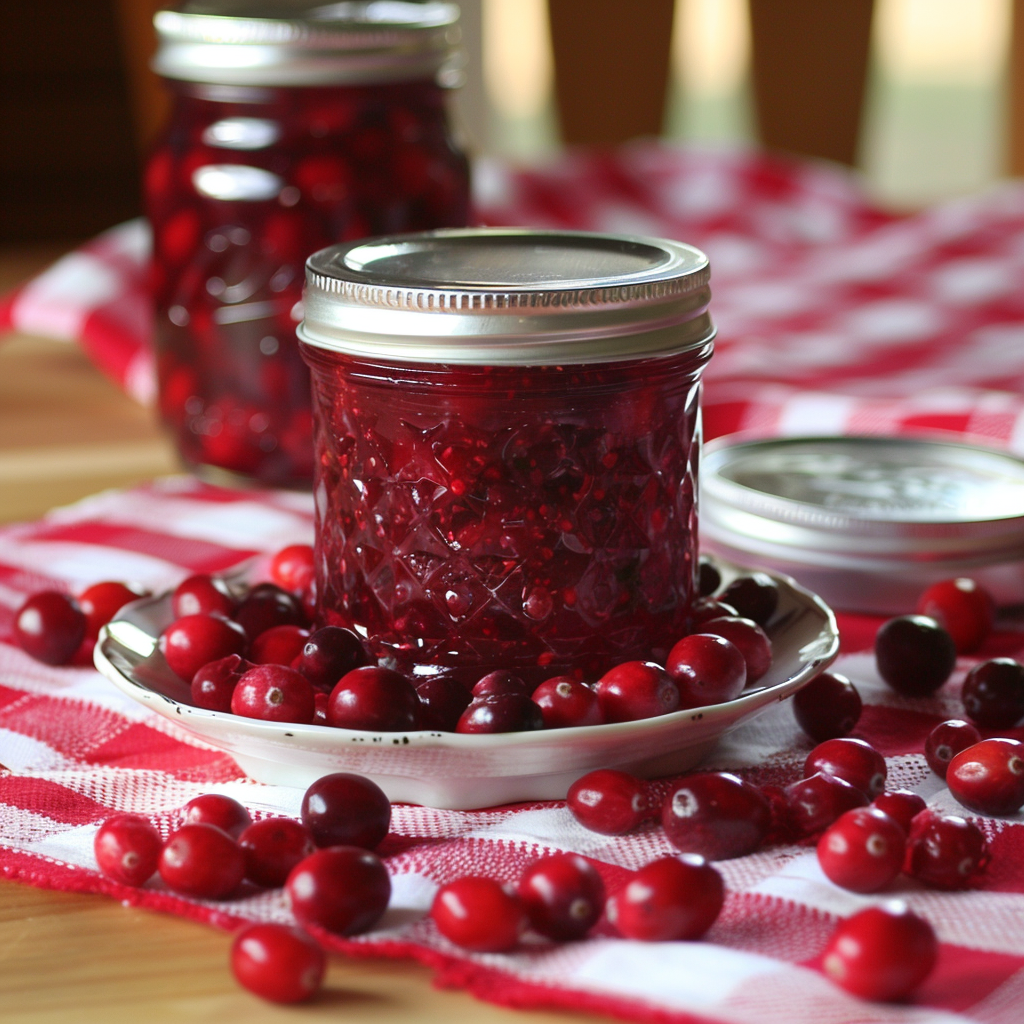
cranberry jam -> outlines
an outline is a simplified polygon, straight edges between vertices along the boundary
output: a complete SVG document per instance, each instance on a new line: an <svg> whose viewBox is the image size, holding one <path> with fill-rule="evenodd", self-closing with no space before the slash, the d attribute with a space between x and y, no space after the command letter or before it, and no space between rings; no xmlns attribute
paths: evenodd
<svg viewBox="0 0 1024 1024"><path fill-rule="evenodd" d="M307 485L313 474L309 375L294 341L305 256L331 243L388 232L462 225L468 221L468 162L452 143L445 111L446 86L454 84L450 63L459 10L448 3L351 3L322 6L300 2L268 4L211 0L156 14L160 45L155 65L167 80L174 98L172 116L149 161L145 177L146 204L155 235L152 280L162 417L174 432L181 455L190 467L223 469L274 485Z"/></svg>
<svg viewBox="0 0 1024 1024"><path fill-rule="evenodd" d="M700 375L712 349L707 260L696 248L660 239L507 229L465 229L383 238L323 250L309 258L301 348L313 371L316 465L318 607L323 623L351 626L365 636L380 662L417 677L451 673L470 684L490 670L509 669L532 683L562 673L593 680L613 663L661 655L684 632L690 603L696 593L696 478L700 444Z"/></svg>

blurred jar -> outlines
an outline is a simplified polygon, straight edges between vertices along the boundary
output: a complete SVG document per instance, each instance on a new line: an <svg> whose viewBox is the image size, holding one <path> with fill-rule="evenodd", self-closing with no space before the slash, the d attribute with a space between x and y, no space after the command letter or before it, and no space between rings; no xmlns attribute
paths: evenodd
<svg viewBox="0 0 1024 1024"><path fill-rule="evenodd" d="M306 256L327 245L371 235L467 224L469 200L469 164L453 143L446 114L446 89L458 84L458 7L449 3L353 2L322 5L284 0L210 0L156 13L155 21L160 43L154 65L175 96L171 116L144 173L146 204L155 237L152 276L161 415L174 432L182 458L193 470L236 473L273 486L307 485L313 476L309 372L299 356L295 336Z"/></svg>

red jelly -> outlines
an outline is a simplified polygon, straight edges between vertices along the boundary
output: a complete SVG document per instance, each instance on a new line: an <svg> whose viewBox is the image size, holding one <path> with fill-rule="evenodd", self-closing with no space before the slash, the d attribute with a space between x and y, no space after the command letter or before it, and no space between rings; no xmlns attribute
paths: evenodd
<svg viewBox="0 0 1024 1024"><path fill-rule="evenodd" d="M155 233L152 278L161 411L188 465L219 468L275 485L308 484L312 474L309 375L294 343L305 257L330 243L382 233L466 224L468 216L468 163L452 142L445 113L445 87L452 84L450 39L459 11L446 3L294 5L294 17L261 17L266 5L214 2L156 15L160 46L155 65L168 81L175 100L170 121L152 153L145 175L146 206Z"/></svg>
<svg viewBox="0 0 1024 1024"><path fill-rule="evenodd" d="M380 662L414 676L461 673L468 685L493 668L511 671L533 685L560 673L593 679L620 662L648 659L654 646L685 633L697 568L695 491L699 442L699 375L711 352L706 257L688 246L663 240L507 229L479 229L387 238L322 251L309 259L301 350L313 369L316 442L318 613L325 622L355 626Z"/></svg>

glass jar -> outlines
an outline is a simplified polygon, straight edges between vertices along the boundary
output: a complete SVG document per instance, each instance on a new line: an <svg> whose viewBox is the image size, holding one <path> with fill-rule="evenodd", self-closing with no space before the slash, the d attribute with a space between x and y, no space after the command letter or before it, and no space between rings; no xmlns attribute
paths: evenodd
<svg viewBox="0 0 1024 1024"><path fill-rule="evenodd" d="M310 257L300 347L313 372L318 610L323 623L348 625L366 637L379 661L413 676L453 674L470 684L488 671L507 668L533 683L562 673L592 680L622 660L661 658L684 632L695 587L697 535L696 482L700 444L700 374L712 351L707 259L697 249L667 240L507 229L471 229L392 237L327 249Z"/></svg>
<svg viewBox="0 0 1024 1024"><path fill-rule="evenodd" d="M459 9L447 3L350 3L321 6L284 0L268 6L253 0L211 0L156 14L160 46L154 66L166 79L175 99L170 120L153 151L145 173L145 199L154 234L152 277L161 415L173 431L183 459L193 469L231 471L273 486L308 485L313 473L309 375L295 344L304 258L327 244L381 233L464 225L468 220L469 178L466 157L453 146L446 115L446 88L458 80L453 63Z"/></svg>

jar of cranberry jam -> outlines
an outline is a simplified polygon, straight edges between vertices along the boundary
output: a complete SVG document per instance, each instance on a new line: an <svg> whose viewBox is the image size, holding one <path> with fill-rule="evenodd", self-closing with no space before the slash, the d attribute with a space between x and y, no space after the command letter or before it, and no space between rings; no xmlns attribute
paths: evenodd
<svg viewBox="0 0 1024 1024"><path fill-rule="evenodd" d="M319 5L303 0L197 0L155 15L160 44L154 65L173 91L173 114L149 161L145 176L145 201L155 236L152 275L161 412L188 466L198 470L228 471L274 486L308 485L313 473L309 375L295 341L305 257L328 244L382 233L464 225L468 217L469 176L466 158L453 144L446 117L446 88L456 83L457 6L447 3L359 2Z"/></svg>
<svg viewBox="0 0 1024 1024"><path fill-rule="evenodd" d="M692 246L660 239L512 229L466 229L381 238L322 250L309 259L300 349L312 368L316 448L317 587L321 621L356 628L382 663L417 677L450 673L470 684L486 672L505 668L533 683L563 673L592 680L619 661L659 657L684 633L695 586L697 531L695 493L700 443L700 375L712 352L708 259Z"/></svg>

